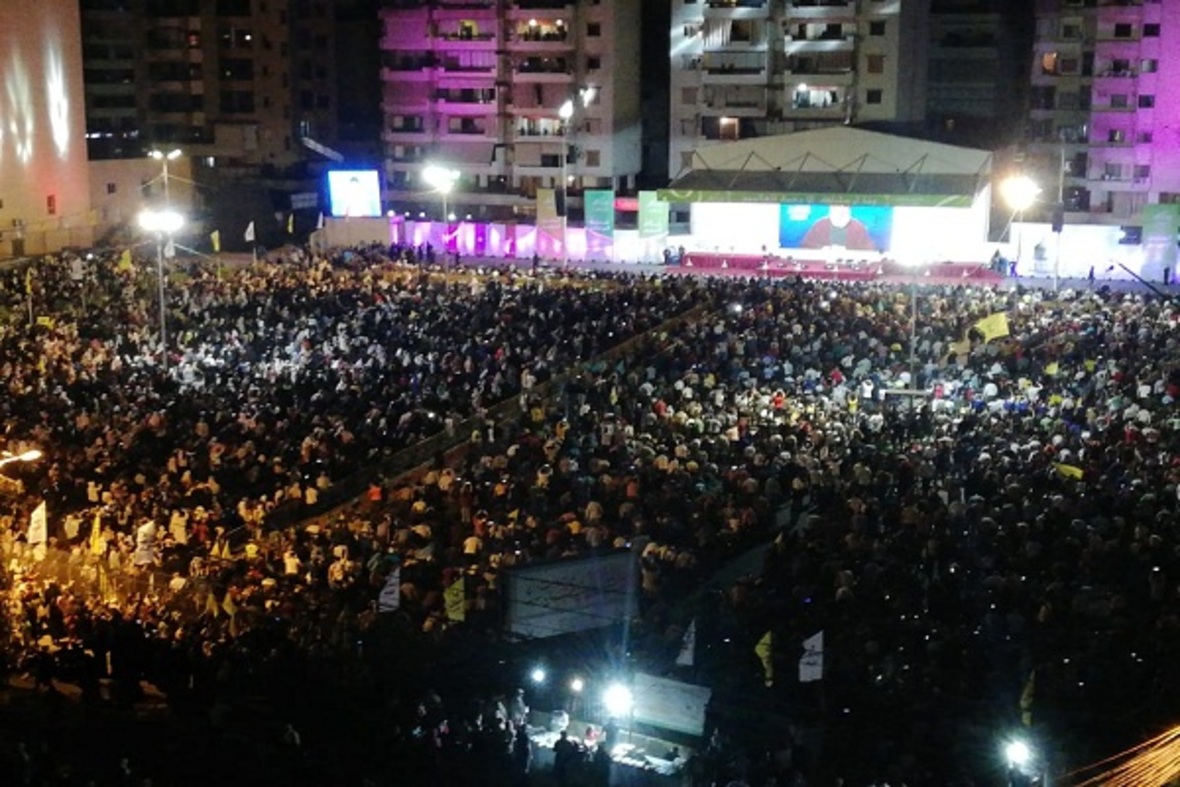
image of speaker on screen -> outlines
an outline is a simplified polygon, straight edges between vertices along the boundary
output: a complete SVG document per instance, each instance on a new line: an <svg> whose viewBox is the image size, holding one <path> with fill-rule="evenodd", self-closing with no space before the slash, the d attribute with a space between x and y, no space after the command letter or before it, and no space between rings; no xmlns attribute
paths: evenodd
<svg viewBox="0 0 1180 787"><path fill-rule="evenodd" d="M826 205L782 205L780 226L780 244L783 248L820 249L828 248L861 251L883 251L889 248L892 220L892 208L882 206L852 206L845 204Z"/></svg>
<svg viewBox="0 0 1180 787"><path fill-rule="evenodd" d="M381 214L380 187L377 170L356 170L350 171L338 170L328 172L329 192L332 214L338 217L373 217Z"/></svg>

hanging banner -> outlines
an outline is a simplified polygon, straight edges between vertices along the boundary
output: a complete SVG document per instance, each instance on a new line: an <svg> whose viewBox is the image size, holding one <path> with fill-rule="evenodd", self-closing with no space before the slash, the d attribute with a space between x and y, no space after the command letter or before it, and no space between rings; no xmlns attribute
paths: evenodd
<svg viewBox="0 0 1180 787"><path fill-rule="evenodd" d="M564 222L557 209L557 195L555 189L537 189L537 227L536 252L543 257L560 257L562 253L561 249L564 241Z"/></svg>
<svg viewBox="0 0 1180 787"><path fill-rule="evenodd" d="M607 253L613 243L615 224L615 196L613 190L587 190L584 194L586 240L588 254L592 257L600 257Z"/></svg>
<svg viewBox="0 0 1180 787"><path fill-rule="evenodd" d="M659 201L656 191L640 191L639 196L639 205L638 226L640 238L646 239L666 237L669 232L669 204Z"/></svg>
<svg viewBox="0 0 1180 787"><path fill-rule="evenodd" d="M1144 258L1142 275L1151 279L1160 279L1165 269L1173 268L1177 262L1177 241L1180 228L1180 204L1150 204L1144 206L1142 212L1142 239Z"/></svg>

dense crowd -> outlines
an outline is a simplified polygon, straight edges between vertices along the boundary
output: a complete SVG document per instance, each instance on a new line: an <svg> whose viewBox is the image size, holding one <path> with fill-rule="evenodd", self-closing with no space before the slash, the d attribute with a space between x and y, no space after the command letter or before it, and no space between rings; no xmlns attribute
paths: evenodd
<svg viewBox="0 0 1180 787"><path fill-rule="evenodd" d="M165 369L136 277L110 264L77 280L67 262L38 268L33 292L84 290L50 325L19 326L23 279L12 275L7 301L17 315L4 334L6 449L44 448L46 460L15 470L49 504L53 545L37 563L23 531L34 496L13 499L5 518L14 642L76 647L84 696L99 696L98 676L111 675L116 699L133 697L148 676L176 703L205 704L234 685L263 685L345 654L401 715L389 751L445 770L485 746L512 772L513 739L507 723L476 736L458 734L456 719L484 719L460 698L426 697L403 676L430 672L406 653L389 667L390 643L428 642L455 661L497 637L501 572L519 564L640 546L641 615L635 624L635 657L646 669L669 671L693 620L698 655L690 677L716 685L720 697L774 701L790 726L758 736L720 709L710 718L718 733L689 769L702 783L793 784L967 784L989 765L971 742L1011 730L1029 713L1037 729L1058 729L1060 758L1096 757L1129 716L1162 720L1178 689L1171 644L1177 583L1176 307L1142 295L921 287L913 346L910 291L882 284L498 275L408 269L371 250L347 260L302 260L222 277L197 270L173 302L174 343ZM476 416L464 451L434 458L423 471L371 490L358 505L292 527L271 515L284 503L316 512L318 492L435 432L453 431ZM719 593L699 592L732 559L758 543L771 544L761 565ZM825 680L800 687L793 674L805 637L825 631ZM394 575L399 608L393 628L375 602ZM1009 335L986 341L976 322L1006 313ZM771 630L773 683L753 650ZM695 307L705 308L670 332L650 329ZM61 560L79 581L62 582L47 566ZM99 579L136 592L92 594ZM643 338L616 354L602 354L634 335ZM492 418L491 405L511 401L506 417ZM461 577L461 603L446 602Z"/></svg>

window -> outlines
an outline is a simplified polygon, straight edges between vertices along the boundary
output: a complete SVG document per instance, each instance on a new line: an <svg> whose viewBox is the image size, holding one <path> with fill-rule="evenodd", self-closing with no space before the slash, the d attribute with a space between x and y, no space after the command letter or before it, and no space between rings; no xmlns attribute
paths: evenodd
<svg viewBox="0 0 1180 787"><path fill-rule="evenodd" d="M870 54L867 58L867 73L872 74L880 74L884 73L884 55L876 54Z"/></svg>
<svg viewBox="0 0 1180 787"><path fill-rule="evenodd" d="M600 151L596 150L589 150L585 152L585 158L584 163L586 167L597 167L601 166L600 159Z"/></svg>
<svg viewBox="0 0 1180 787"><path fill-rule="evenodd" d="M1180 193L1168 192L1161 192L1159 196L1159 204L1180 204Z"/></svg>
<svg viewBox="0 0 1180 787"><path fill-rule="evenodd" d="M1114 38L1128 38L1132 37L1133 27L1130 23L1116 23L1114 26Z"/></svg>
<svg viewBox="0 0 1180 787"><path fill-rule="evenodd" d="M587 37L597 37L601 36L601 24L597 22L592 22L587 25Z"/></svg>
<svg viewBox="0 0 1180 787"><path fill-rule="evenodd" d="M1140 95L1138 98L1138 104L1139 108L1154 108L1154 95Z"/></svg>
<svg viewBox="0 0 1180 787"><path fill-rule="evenodd" d="M317 109L326 109L330 108L330 97L326 95L318 95L316 99Z"/></svg>
<svg viewBox="0 0 1180 787"><path fill-rule="evenodd" d="M586 64L587 70L600 70L602 67L602 61L600 56L592 55L594 56L588 56Z"/></svg>
<svg viewBox="0 0 1180 787"><path fill-rule="evenodd" d="M220 63L220 73L223 79L242 81L247 81L253 79L254 74L253 61L246 59L225 59L223 58Z"/></svg>
<svg viewBox="0 0 1180 787"><path fill-rule="evenodd" d="M1134 165L1134 177L1136 181L1143 181L1149 179L1151 174L1151 169L1150 165L1140 164Z"/></svg>
<svg viewBox="0 0 1180 787"><path fill-rule="evenodd" d="M1059 54L1056 52L1045 52L1041 58L1041 70L1043 75L1055 75L1059 73Z"/></svg>
<svg viewBox="0 0 1180 787"><path fill-rule="evenodd" d="M220 111L227 113L252 113L254 110L254 94L250 91L235 91L227 90L220 93Z"/></svg>
<svg viewBox="0 0 1180 787"><path fill-rule="evenodd" d="M681 97L681 103L689 105L695 105L697 102L698 90L694 87L687 87L682 88Z"/></svg>
<svg viewBox="0 0 1180 787"><path fill-rule="evenodd" d="M51 194L47 196L46 204L48 215L56 215L57 211L57 206L56 195Z"/></svg>
<svg viewBox="0 0 1180 787"><path fill-rule="evenodd" d="M866 103L872 105L878 105L882 103L883 97L883 90L879 89L870 89L866 91Z"/></svg>
<svg viewBox="0 0 1180 787"><path fill-rule="evenodd" d="M308 90L300 91L300 105L302 110L310 110L314 108L314 95L312 91Z"/></svg>
<svg viewBox="0 0 1180 787"><path fill-rule="evenodd" d="M683 169L690 169L693 167L694 159L694 155L692 151L682 151L680 155L681 167Z"/></svg>
<svg viewBox="0 0 1180 787"><path fill-rule="evenodd" d="M1153 140L1153 132L1149 131L1142 131L1137 134L1136 141L1141 144L1150 144Z"/></svg>
<svg viewBox="0 0 1180 787"><path fill-rule="evenodd" d="M1079 70L1080 64L1078 58L1074 57L1064 57L1060 59L1059 72L1061 74L1077 74Z"/></svg>
<svg viewBox="0 0 1180 787"><path fill-rule="evenodd" d="M1160 23L1146 23L1143 27L1143 37L1159 37L1160 33Z"/></svg>
<svg viewBox="0 0 1180 787"><path fill-rule="evenodd" d="M1144 59L1140 61L1140 73L1154 73L1158 71L1158 60L1154 59Z"/></svg>
<svg viewBox="0 0 1180 787"><path fill-rule="evenodd" d="M1129 107L1128 98L1125 94L1116 94L1110 96L1110 107L1112 108L1121 109Z"/></svg>
<svg viewBox="0 0 1180 787"><path fill-rule="evenodd" d="M1122 176L1122 165L1119 163L1108 162L1104 164L1103 177L1104 180L1119 180Z"/></svg>
<svg viewBox="0 0 1180 787"><path fill-rule="evenodd" d="M117 184L113 182L108 182L106 185L106 193L109 195L113 195L117 193Z"/></svg>
<svg viewBox="0 0 1180 787"><path fill-rule="evenodd" d="M886 33L886 21L871 21L869 25L869 36L884 36Z"/></svg>

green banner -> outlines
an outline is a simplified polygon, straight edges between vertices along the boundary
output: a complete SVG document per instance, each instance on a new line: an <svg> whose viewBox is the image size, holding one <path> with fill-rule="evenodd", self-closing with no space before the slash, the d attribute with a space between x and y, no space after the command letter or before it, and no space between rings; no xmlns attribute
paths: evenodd
<svg viewBox="0 0 1180 787"><path fill-rule="evenodd" d="M1142 212L1142 230L1141 241L1143 245L1144 257L1143 272L1149 277L1159 276L1164 269L1174 267L1177 261L1177 238L1180 231L1180 204L1150 204L1144 206Z"/></svg>
<svg viewBox="0 0 1180 787"><path fill-rule="evenodd" d="M615 211L614 206L615 194L613 190L588 190L584 192L585 214L585 228L588 232L607 238L613 238L615 225Z"/></svg>
<svg viewBox="0 0 1180 787"><path fill-rule="evenodd" d="M657 193L660 200L666 203L713 203L828 204L834 202L847 205L860 205L934 207L971 207L975 198L971 195L872 194L816 192L810 193L725 190L683 189L660 189Z"/></svg>
<svg viewBox="0 0 1180 787"><path fill-rule="evenodd" d="M668 236L669 231L669 206L667 202L661 202L656 191L639 191L638 227L640 238L655 238Z"/></svg>

